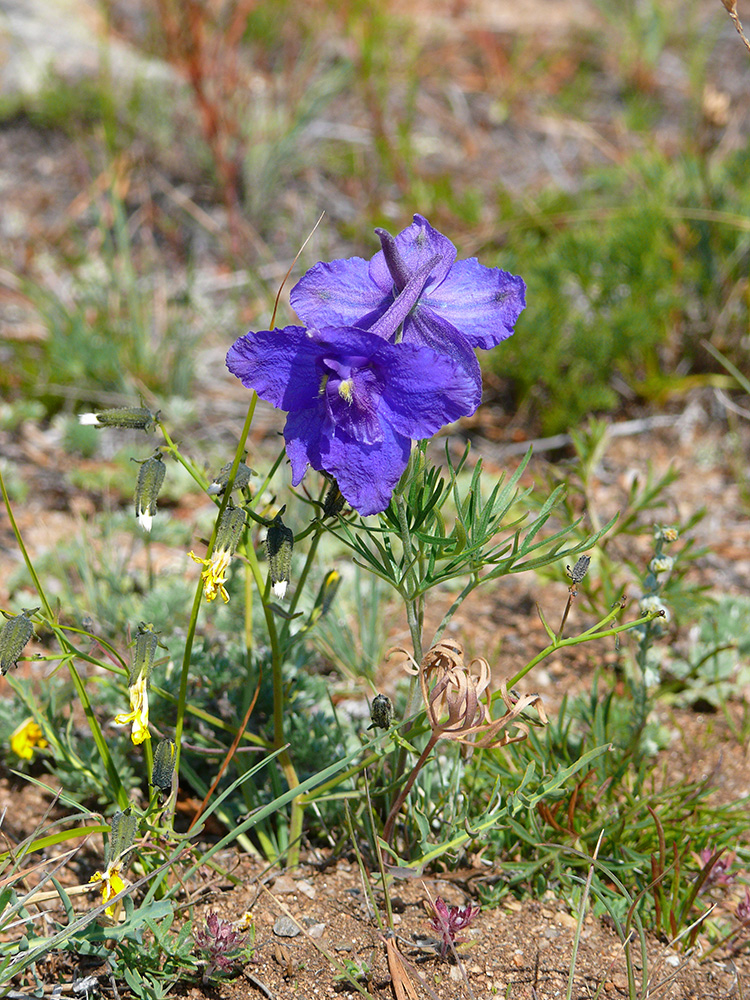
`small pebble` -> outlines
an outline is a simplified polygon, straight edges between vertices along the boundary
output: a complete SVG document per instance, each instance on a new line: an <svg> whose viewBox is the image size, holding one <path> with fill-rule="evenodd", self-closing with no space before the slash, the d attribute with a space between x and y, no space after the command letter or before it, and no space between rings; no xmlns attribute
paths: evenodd
<svg viewBox="0 0 750 1000"><path fill-rule="evenodd" d="M282 875L275 879L273 886L274 893L278 895L285 894L294 894L297 890L297 884L290 876Z"/></svg>
<svg viewBox="0 0 750 1000"><path fill-rule="evenodd" d="M283 915L276 920L273 927L273 931L277 936L286 937L297 937L301 932L300 927L289 917Z"/></svg>
<svg viewBox="0 0 750 1000"><path fill-rule="evenodd" d="M302 878L295 883L296 889L310 899L314 899L316 895L316 891L312 884Z"/></svg>

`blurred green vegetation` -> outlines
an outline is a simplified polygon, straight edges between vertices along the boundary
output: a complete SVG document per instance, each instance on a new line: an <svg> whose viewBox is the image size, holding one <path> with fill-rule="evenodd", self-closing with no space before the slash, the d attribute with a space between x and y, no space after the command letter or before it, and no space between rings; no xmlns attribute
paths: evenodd
<svg viewBox="0 0 750 1000"><path fill-rule="evenodd" d="M32 265L18 279L47 332L46 339L6 346L0 386L9 399L38 398L51 414L72 394L152 392L158 396L190 396L194 390L195 346L211 325L191 288L195 239L165 213L151 221L150 255L134 242L132 220L142 208L120 192L134 167L120 157L137 137L157 162L176 146L188 172L204 173L226 208L226 234L201 242L216 263L265 265L293 257L320 205L340 196L342 208L329 216L316 253L373 253L372 225L398 229L417 210L484 259L521 275L528 284L528 306L513 338L482 358L506 409L545 434L567 429L594 413L613 413L631 400L660 405L697 384L721 384L720 368L699 342L704 338L740 367L748 328L748 262L750 258L750 145L716 156L717 131L701 119L700 105L722 16L707 21L692 0L673 11L660 2L602 7L602 25L552 41L467 34L448 45L436 33L411 31L407 16L369 0L290 4L224 5L221 14L201 6L198 25L173 0L164 0L149 11L139 42L145 51L170 61L189 82L162 111L163 127L153 129L142 88L120 96L106 74L75 88L53 79L36 98L4 103L0 118L101 140L112 161L113 184L80 224L72 224L66 254L53 260L60 280L50 282ZM533 108L560 121L584 120L600 100L603 79L618 127L634 135L641 150L605 167L586 168L571 191L552 187L518 193L477 168L448 170L434 151L450 108L451 65L462 72L465 102L491 97L490 122L509 122ZM659 74L664 53L680 55L687 75L676 120L682 149L660 152L657 126L673 113L674 94ZM176 294L157 249L165 238L176 246L187 278ZM246 289L259 322L270 312L274 283L253 281ZM453 114L451 128L463 144L471 143L471 114ZM425 120L419 101L425 91L431 94L435 121ZM83 237L92 224L99 232L93 244Z"/></svg>

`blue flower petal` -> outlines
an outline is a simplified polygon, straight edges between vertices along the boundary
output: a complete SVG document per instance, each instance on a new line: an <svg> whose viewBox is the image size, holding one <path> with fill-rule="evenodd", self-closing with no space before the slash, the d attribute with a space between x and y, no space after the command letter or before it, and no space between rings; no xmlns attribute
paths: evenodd
<svg viewBox="0 0 750 1000"><path fill-rule="evenodd" d="M297 314L306 324L317 327L348 326L369 327L384 313L393 299L391 278L381 289L370 281L368 262L358 257L315 264L290 291L290 304Z"/></svg>
<svg viewBox="0 0 750 1000"><path fill-rule="evenodd" d="M375 445L366 445L342 435L324 442L321 459L326 471L336 478L340 491L354 509L364 516L380 512L387 507L394 489L407 465L411 447L411 439L398 433L388 424L383 424L384 436L382 441Z"/></svg>
<svg viewBox="0 0 750 1000"><path fill-rule="evenodd" d="M321 349L303 327L290 326L281 329L251 333L239 338L228 351L226 361L227 367L246 387L254 389L260 397L280 408L289 411L307 407L319 391L322 374L316 364Z"/></svg>
<svg viewBox="0 0 750 1000"><path fill-rule="evenodd" d="M403 343L392 346L380 409L383 420L389 423L401 433L415 440L431 437L443 426L475 411L481 400L481 378L478 382L473 373L445 356L415 344ZM478 370L478 365L472 352L472 359Z"/></svg>
<svg viewBox="0 0 750 1000"><path fill-rule="evenodd" d="M429 347L437 353L448 357L461 366L474 380L478 406L481 395L481 370L472 346L464 335L450 323L421 304L408 319L404 326L404 341L410 343Z"/></svg>
<svg viewBox="0 0 750 1000"><path fill-rule="evenodd" d="M309 465L320 471L324 471L320 449L322 423L320 413L320 407L316 406L306 410L289 413L284 430L284 436L286 443L286 450L292 466L292 484L296 487L301 481Z"/></svg>
<svg viewBox="0 0 750 1000"><path fill-rule="evenodd" d="M474 347L490 349L513 334L513 327L525 306L525 284L521 278L497 268L488 268L480 264L476 258L456 261L443 283L426 291L419 302L460 330Z"/></svg>

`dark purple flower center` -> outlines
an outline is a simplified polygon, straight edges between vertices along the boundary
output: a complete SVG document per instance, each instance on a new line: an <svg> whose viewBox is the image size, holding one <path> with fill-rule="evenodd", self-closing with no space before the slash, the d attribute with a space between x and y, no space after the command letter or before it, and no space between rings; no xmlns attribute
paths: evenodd
<svg viewBox="0 0 750 1000"><path fill-rule="evenodd" d="M369 358L352 356L344 359L324 358L321 363L322 371L319 394L323 397L329 424L363 443L372 444L383 440L383 430L377 415L378 406L383 389L384 380L374 361Z"/></svg>

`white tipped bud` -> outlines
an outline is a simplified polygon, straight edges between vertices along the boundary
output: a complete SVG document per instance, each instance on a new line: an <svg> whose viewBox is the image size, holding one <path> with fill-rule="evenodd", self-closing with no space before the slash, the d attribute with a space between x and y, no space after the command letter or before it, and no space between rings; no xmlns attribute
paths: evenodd
<svg viewBox="0 0 750 1000"><path fill-rule="evenodd" d="M135 513L139 523L145 531L150 532L153 518L157 509L157 498L165 476L165 468L161 453L157 452L153 456L141 463L135 493Z"/></svg>
<svg viewBox="0 0 750 1000"><path fill-rule="evenodd" d="M79 415L79 423L102 427L116 427L147 430L152 424L155 418L146 407L117 407Z"/></svg>
<svg viewBox="0 0 750 1000"><path fill-rule="evenodd" d="M284 597L290 580L294 534L281 520L281 516L285 508L283 508L268 527L266 539L266 545L271 585L275 595L280 598Z"/></svg>
<svg viewBox="0 0 750 1000"><path fill-rule="evenodd" d="M150 532L151 530L153 518L151 514L147 511L141 511L138 516L138 522L145 531Z"/></svg>

